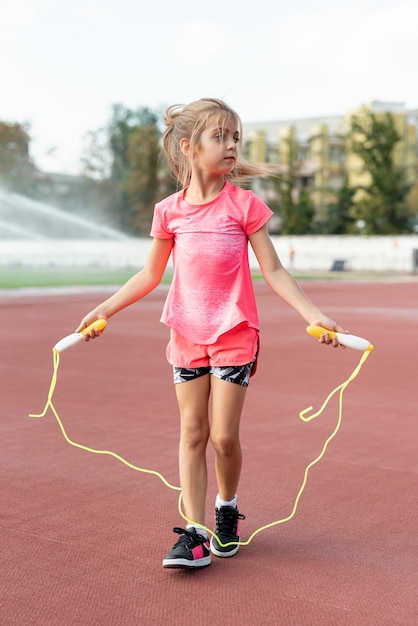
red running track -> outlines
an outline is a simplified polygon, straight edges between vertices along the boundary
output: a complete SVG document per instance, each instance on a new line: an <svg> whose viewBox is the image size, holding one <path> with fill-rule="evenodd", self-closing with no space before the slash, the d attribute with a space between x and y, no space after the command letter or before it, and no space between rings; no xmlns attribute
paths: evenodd
<svg viewBox="0 0 418 626"><path fill-rule="evenodd" d="M314 301L353 333L366 337L376 345L359 376L345 391L342 427L321 462L312 469L295 518L261 533L232 559L214 559L211 567L192 572L162 570L161 559L175 540L170 528L183 523L177 512L177 493L167 489L157 477L137 473L110 457L91 454L67 445L50 410L43 419L30 419L27 414L40 412L45 404L52 371L52 345L74 329L82 315L101 299L104 293L76 292L72 294L9 292L0 297L2 327L1 340L1 589L0 624L45 626L164 624L206 626L222 621L252 625L408 625L417 624L418 520L417 489L417 360L418 284L412 277L404 282L310 282L303 285ZM307 425L298 420L299 411L312 404L317 409L330 391L348 377L360 359L361 352L323 347L305 333L305 323L262 284L256 285L262 328L262 345L259 369L250 386L242 422L244 465L239 494L240 510L247 515L241 531L245 540L258 527L290 515L307 464L315 458L337 422L338 400L334 397L323 415ZM159 471L170 481L177 483L178 416L165 349L167 330L158 322L166 290L162 288L111 320L103 338L62 353L54 404L72 440L94 448L112 450L135 465ZM212 509L216 489L211 472L207 524L212 526Z"/></svg>

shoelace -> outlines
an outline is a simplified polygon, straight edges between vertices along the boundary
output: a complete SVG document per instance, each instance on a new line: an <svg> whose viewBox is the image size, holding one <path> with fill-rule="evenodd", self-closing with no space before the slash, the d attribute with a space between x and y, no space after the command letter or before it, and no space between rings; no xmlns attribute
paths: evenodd
<svg viewBox="0 0 418 626"><path fill-rule="evenodd" d="M240 513L236 510L226 511L220 508L215 510L216 520L216 530L217 534L224 534L228 536L236 536L237 532L238 520L245 520L245 515Z"/></svg>
<svg viewBox="0 0 418 626"><path fill-rule="evenodd" d="M174 527L173 532L180 535L184 535L177 542L185 542L189 543L191 539L194 543L202 545L208 541L204 536L199 534L199 533L180 528L181 527Z"/></svg>

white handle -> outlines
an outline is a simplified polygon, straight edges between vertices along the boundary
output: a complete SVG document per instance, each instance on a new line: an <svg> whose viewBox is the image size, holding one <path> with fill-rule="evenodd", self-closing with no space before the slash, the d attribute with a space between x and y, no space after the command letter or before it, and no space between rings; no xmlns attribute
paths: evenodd
<svg viewBox="0 0 418 626"><path fill-rule="evenodd" d="M336 338L337 336L338 342L342 345L359 350L365 351L370 349L371 345L369 341L365 339L355 335L339 333L336 333Z"/></svg>
<svg viewBox="0 0 418 626"><path fill-rule="evenodd" d="M55 346L54 345L53 351L60 353L64 350L74 345L83 339L83 335L80 333L73 333L59 340Z"/></svg>

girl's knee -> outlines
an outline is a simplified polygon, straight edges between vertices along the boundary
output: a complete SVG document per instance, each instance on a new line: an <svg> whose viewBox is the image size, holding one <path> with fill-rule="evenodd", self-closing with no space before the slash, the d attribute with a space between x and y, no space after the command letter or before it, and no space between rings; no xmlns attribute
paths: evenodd
<svg viewBox="0 0 418 626"><path fill-rule="evenodd" d="M233 455L240 446L239 438L235 436L228 433L222 433L218 435L211 435L211 440L215 451L218 456L228 457Z"/></svg>
<svg viewBox="0 0 418 626"><path fill-rule="evenodd" d="M190 425L182 427L180 435L181 443L191 449L202 447L206 447L209 435L209 429L207 425L200 425Z"/></svg>

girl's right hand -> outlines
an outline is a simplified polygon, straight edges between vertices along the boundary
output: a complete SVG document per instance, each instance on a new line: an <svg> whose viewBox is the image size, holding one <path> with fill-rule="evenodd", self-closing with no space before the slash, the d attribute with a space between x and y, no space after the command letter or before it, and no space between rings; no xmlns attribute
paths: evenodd
<svg viewBox="0 0 418 626"><path fill-rule="evenodd" d="M75 332L79 333L83 331L91 324L95 321L101 319L108 319L102 314L100 314L95 310L86 315L81 321ZM84 341L88 341L95 338L99 336L104 332L104 328L100 330L93 328L87 333L83 333L83 337Z"/></svg>

